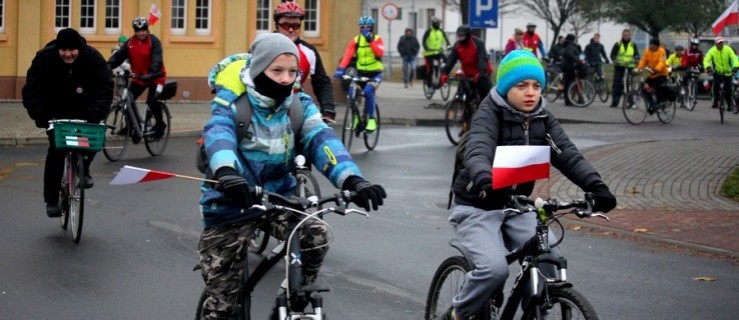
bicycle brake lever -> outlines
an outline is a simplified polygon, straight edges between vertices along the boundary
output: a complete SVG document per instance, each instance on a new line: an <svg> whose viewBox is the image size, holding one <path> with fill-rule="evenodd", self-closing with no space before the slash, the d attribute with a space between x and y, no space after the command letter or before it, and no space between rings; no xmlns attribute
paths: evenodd
<svg viewBox="0 0 739 320"><path fill-rule="evenodd" d="M599 217L606 220L606 221L610 221L609 217L607 215L599 213L593 213L592 212L591 217L596 216L594 217Z"/></svg>
<svg viewBox="0 0 739 320"><path fill-rule="evenodd" d="M363 211L355 209L346 209L342 211L344 211L344 215L351 213L354 213L359 214L367 218L370 218L369 214Z"/></svg>

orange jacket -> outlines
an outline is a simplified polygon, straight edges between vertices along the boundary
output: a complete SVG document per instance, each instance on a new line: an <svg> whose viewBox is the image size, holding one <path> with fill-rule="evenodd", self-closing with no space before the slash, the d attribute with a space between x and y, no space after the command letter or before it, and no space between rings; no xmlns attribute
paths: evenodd
<svg viewBox="0 0 739 320"><path fill-rule="evenodd" d="M637 67L640 71L641 70L648 67L654 71L654 73L648 75L648 78L653 78L661 76L668 76L668 67L666 63L666 52L663 47L659 47L656 51L652 51L651 49L647 48L644 52L640 61Z"/></svg>

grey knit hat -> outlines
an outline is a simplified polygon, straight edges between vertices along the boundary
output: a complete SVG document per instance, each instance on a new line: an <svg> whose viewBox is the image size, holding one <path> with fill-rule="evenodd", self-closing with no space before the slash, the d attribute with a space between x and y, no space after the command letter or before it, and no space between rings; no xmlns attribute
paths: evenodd
<svg viewBox="0 0 739 320"><path fill-rule="evenodd" d="M252 79L253 79L261 73L270 65L275 58L282 54L293 54L299 61L299 54L296 44L283 34L277 33L263 33L256 37L249 50L252 56L249 68L249 73Z"/></svg>

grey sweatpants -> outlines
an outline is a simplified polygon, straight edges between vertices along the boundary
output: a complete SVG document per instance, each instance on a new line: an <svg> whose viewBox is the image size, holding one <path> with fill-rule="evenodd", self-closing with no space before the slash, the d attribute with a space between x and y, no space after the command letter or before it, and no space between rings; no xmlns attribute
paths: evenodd
<svg viewBox="0 0 739 320"><path fill-rule="evenodd" d="M520 214L510 213L505 214L502 210L487 211L470 206L456 205L449 219L450 224L454 227L459 241L469 252L475 268L466 274L464 284L461 290L454 298L452 303L457 314L465 318L474 315L494 292L504 286L509 274L507 261L505 257L510 251L521 248L536 232L536 219L533 213ZM551 250L554 256L559 257L559 250L555 248ZM550 270L541 270L550 276L554 271L552 266ZM550 231L549 236L551 244L556 239Z"/></svg>

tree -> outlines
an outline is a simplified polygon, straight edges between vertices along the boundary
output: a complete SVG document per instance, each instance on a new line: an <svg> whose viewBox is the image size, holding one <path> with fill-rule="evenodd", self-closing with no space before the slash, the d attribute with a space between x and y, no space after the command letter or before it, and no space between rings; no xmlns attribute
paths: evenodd
<svg viewBox="0 0 739 320"><path fill-rule="evenodd" d="M553 47L565 24L571 19L575 17L588 17L592 23L595 19L584 13L584 8L589 7L594 0L522 0L517 5L526 10L534 16L544 20L554 33L550 47Z"/></svg>
<svg viewBox="0 0 739 320"><path fill-rule="evenodd" d="M710 26L722 13L726 8L727 4L725 0L714 0L696 1L682 0L680 6L680 10L676 14L681 16L680 20L672 29L678 32L684 32L689 33L691 37L698 38L703 34L710 31Z"/></svg>

